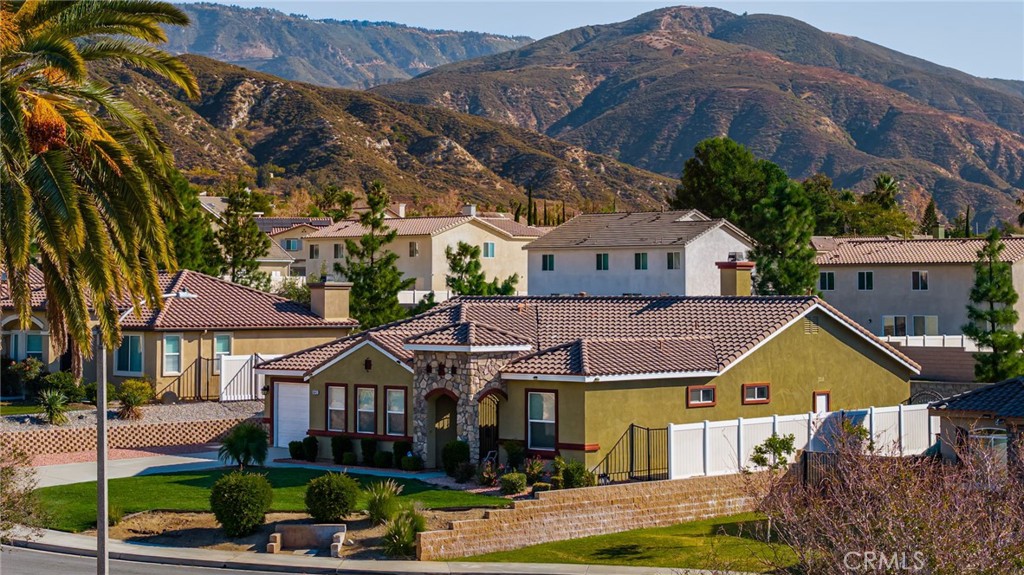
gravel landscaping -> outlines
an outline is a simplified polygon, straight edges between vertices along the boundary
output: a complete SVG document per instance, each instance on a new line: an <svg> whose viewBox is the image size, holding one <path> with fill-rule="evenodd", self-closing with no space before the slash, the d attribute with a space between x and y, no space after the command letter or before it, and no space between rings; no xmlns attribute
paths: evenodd
<svg viewBox="0 0 1024 575"><path fill-rule="evenodd" d="M112 427L123 425L216 420L246 418L263 414L263 401L245 401L224 403L216 402L205 402L183 403L169 405L155 404L142 407L143 419L134 421L122 420L117 417L115 409L108 408L107 413L108 425ZM0 417L0 432L9 432L30 431L58 427L47 424L37 415L13 415ZM72 411L68 413L68 423L59 428L90 427L96 426L96 414L95 409Z"/></svg>

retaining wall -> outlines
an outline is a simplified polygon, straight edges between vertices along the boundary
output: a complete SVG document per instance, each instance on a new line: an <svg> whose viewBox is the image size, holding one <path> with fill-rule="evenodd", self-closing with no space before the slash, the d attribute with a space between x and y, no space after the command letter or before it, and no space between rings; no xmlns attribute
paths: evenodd
<svg viewBox="0 0 1024 575"><path fill-rule="evenodd" d="M108 427L108 448L133 448L198 444L219 441L226 432L248 418L179 422L147 423L141 422ZM52 428L0 433L0 443L21 449L29 455L54 454L96 450L96 427L76 427L72 428Z"/></svg>
<svg viewBox="0 0 1024 575"><path fill-rule="evenodd" d="M516 501L512 508L487 511L484 520L453 521L449 529L420 533L417 537L417 558L421 560L453 559L497 551L512 550L536 544L625 531L641 528L665 526L696 520L751 511L756 501L746 493L744 476L735 475L635 483L538 493L538 499Z"/></svg>

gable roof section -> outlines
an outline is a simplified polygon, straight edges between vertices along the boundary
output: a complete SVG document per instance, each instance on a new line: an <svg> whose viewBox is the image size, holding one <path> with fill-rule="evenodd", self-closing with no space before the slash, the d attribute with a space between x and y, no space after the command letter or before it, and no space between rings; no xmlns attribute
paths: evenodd
<svg viewBox="0 0 1024 575"><path fill-rule="evenodd" d="M334 221L329 217L261 217L252 218L261 232L269 234L278 228L284 228L288 229L300 224L306 224L316 228L322 228L330 226Z"/></svg>
<svg viewBox="0 0 1024 575"><path fill-rule="evenodd" d="M930 405L931 409L947 412L969 412L975 415L984 415L997 418L1019 418L1024 419L1024 378L1019 377L959 394Z"/></svg>
<svg viewBox="0 0 1024 575"><path fill-rule="evenodd" d="M598 214L584 214L577 216L547 233L537 240L527 245L525 249L621 248L626 247L661 247L684 246L712 230L723 228L752 247L754 241L738 228L725 219L689 219L696 217L694 210L680 211Z"/></svg>
<svg viewBox="0 0 1024 575"><path fill-rule="evenodd" d="M199 198L201 204L204 209L217 219L221 219L223 213L227 207L227 201L226 197L200 195Z"/></svg>
<svg viewBox="0 0 1024 575"><path fill-rule="evenodd" d="M289 371L306 376L362 338L370 338L400 360L412 364L415 350L437 347L506 346L530 346L537 352L506 365L507 373L525 374L535 367L551 375L670 373L708 374L724 372L748 354L813 311L820 310L913 372L920 371L916 363L816 297L651 297L498 296L456 298L418 316L261 364L260 369Z"/></svg>
<svg viewBox="0 0 1024 575"><path fill-rule="evenodd" d="M472 216L459 215L455 216L412 217L387 219L385 223L389 228L395 230L398 236L407 236L436 235L467 223L475 221L502 235L513 238L518 237L528 238L541 236L542 232L533 228L505 218L484 218ZM310 234L306 238L359 238L369 230L356 220L344 220Z"/></svg>
<svg viewBox="0 0 1024 575"><path fill-rule="evenodd" d="M272 238L271 237L270 248L267 254L261 257L257 258L257 262L295 262L294 257L287 252L277 241Z"/></svg>
<svg viewBox="0 0 1024 575"><path fill-rule="evenodd" d="M817 246L820 252L815 260L818 266L841 265L957 264L973 264L977 259L977 252L985 246L987 241L983 238L938 239L928 238L904 239L875 238L834 238L826 242L819 239ZM1024 237L1003 238L1005 247L1001 259L1007 262L1015 262L1024 259Z"/></svg>

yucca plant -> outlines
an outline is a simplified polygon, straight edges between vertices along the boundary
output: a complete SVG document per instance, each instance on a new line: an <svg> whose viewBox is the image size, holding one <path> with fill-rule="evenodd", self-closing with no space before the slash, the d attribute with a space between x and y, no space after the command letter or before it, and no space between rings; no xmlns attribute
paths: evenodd
<svg viewBox="0 0 1024 575"><path fill-rule="evenodd" d="M254 423L243 422L231 430L224 438L218 452L219 458L227 463L232 462L238 466L240 470L253 465L262 466L268 454L268 433L263 427Z"/></svg>
<svg viewBox="0 0 1024 575"><path fill-rule="evenodd" d="M62 425L67 423L68 399L66 395L60 391L55 389L47 389L40 392L39 397L39 403L43 410L44 419L51 424L56 425Z"/></svg>
<svg viewBox="0 0 1024 575"><path fill-rule="evenodd" d="M426 521L424 516L416 507L408 506L399 511L393 519L387 522L384 536L381 540L381 546L387 555L393 557L414 557L416 550L416 534L426 530Z"/></svg>
<svg viewBox="0 0 1024 575"><path fill-rule="evenodd" d="M398 484L394 479L390 479L373 483L365 489L368 496L367 511L370 521L374 524L382 524L393 519L399 510L400 506L397 498L403 490L403 486Z"/></svg>

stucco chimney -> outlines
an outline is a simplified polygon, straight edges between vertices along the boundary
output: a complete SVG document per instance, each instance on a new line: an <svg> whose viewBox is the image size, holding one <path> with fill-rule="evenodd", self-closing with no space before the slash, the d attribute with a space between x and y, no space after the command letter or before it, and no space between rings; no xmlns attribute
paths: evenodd
<svg viewBox="0 0 1024 575"><path fill-rule="evenodd" d="M474 204L467 204L462 207L461 213L466 216L477 216L477 206Z"/></svg>
<svg viewBox="0 0 1024 575"><path fill-rule="evenodd" d="M721 295L726 296L750 296L752 293L752 271L754 267L754 262L746 261L726 261L724 262L717 262L716 265L720 270L721 284Z"/></svg>
<svg viewBox="0 0 1024 575"><path fill-rule="evenodd" d="M398 203L394 205L393 210L396 214L398 218L406 218L406 203Z"/></svg>
<svg viewBox="0 0 1024 575"><path fill-rule="evenodd" d="M324 281L309 283L312 311L323 319L331 321L349 319L349 309L350 291L352 286L352 282Z"/></svg>

